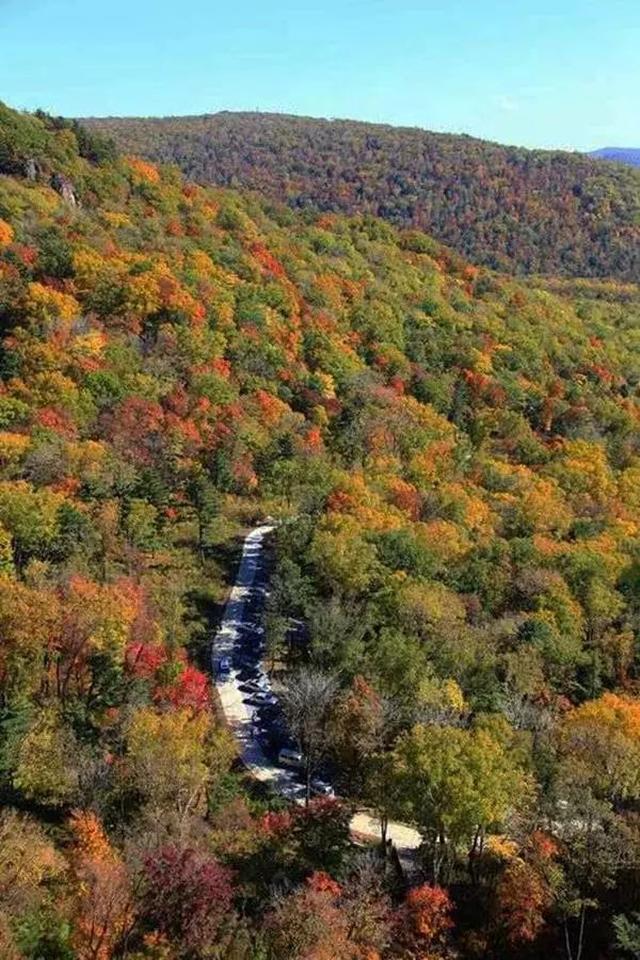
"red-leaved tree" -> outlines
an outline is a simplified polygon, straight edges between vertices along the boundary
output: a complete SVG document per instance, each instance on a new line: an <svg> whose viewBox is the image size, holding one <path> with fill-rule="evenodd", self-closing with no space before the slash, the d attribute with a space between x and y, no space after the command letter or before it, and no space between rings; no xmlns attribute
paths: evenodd
<svg viewBox="0 0 640 960"><path fill-rule="evenodd" d="M413 889L408 893L404 903L399 909L396 916L396 932L397 940L406 950L410 956L422 957L430 954L432 950L442 944L448 932L453 926L451 901L447 891L437 885L424 884Z"/></svg>
<svg viewBox="0 0 640 960"><path fill-rule="evenodd" d="M190 848L169 845L152 852L144 861L145 884L142 899L142 907L148 921L187 951L198 951L214 944L231 912L234 893L231 871L211 857Z"/></svg>

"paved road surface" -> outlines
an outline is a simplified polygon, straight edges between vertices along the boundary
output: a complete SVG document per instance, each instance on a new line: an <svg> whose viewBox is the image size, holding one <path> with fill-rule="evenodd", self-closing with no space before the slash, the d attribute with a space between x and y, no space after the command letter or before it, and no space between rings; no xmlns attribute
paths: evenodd
<svg viewBox="0 0 640 960"><path fill-rule="evenodd" d="M242 672L255 668L261 657L262 643L261 628L257 621L266 593L266 576L264 567L263 540L273 529L272 525L264 524L255 528L246 536L237 577L224 611L222 622L212 646L212 669L223 712L227 722L239 742L242 761L256 779L269 784L273 790L290 799L301 802L304 790L294 773L276 765L264 750L260 741L257 708L246 701L247 693L241 689L244 677ZM393 842L401 859L407 858L421 844L420 834L410 826L393 822L388 825L387 836ZM362 836L380 838L380 825L378 819L362 812L354 815L351 822L352 831ZM231 664L229 672L220 672L220 662L225 659ZM269 685L264 680L265 690Z"/></svg>

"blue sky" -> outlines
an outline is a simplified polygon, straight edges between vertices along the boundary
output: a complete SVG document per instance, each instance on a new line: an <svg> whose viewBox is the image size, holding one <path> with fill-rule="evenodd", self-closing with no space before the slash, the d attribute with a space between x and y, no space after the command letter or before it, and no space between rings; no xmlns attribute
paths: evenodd
<svg viewBox="0 0 640 960"><path fill-rule="evenodd" d="M607 145L640 146L640 2L633 0L320 0L249 0L0 0L0 97L12 106L29 109L40 107L67 115L160 115L255 109L317 116L350 118L460 132L521 145L586 149Z"/></svg>

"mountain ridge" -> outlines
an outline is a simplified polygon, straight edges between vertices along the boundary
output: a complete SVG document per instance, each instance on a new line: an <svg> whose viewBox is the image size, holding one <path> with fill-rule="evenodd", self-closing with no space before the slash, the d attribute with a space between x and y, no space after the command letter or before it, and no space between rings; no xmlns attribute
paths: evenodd
<svg viewBox="0 0 640 960"><path fill-rule="evenodd" d="M602 159L618 162L636 167L640 166L640 148L624 147L604 147L590 152L590 156Z"/></svg>
<svg viewBox="0 0 640 960"><path fill-rule="evenodd" d="M461 134L439 133L413 128L346 120L313 119L287 114L224 111L213 114L163 118L85 118L82 125L111 136L122 150L157 162L177 164L185 175L199 183L253 190L301 210L380 216L394 224L424 230L476 263L514 274L607 277L636 281L640 278L640 172L630 167L605 164L585 154L507 146Z"/></svg>
<svg viewBox="0 0 640 960"><path fill-rule="evenodd" d="M224 118L237 118L250 119L254 118L281 119L331 125L345 124L367 128L374 128L411 133L426 134L435 137L471 141L512 150L521 150L544 154L583 155L583 151L549 147L538 148L491 139L464 132L455 133L450 131L434 130L415 124L397 124L381 121L370 121L349 117L332 116L328 117L273 111L251 110L228 110L224 109L211 112L199 113L149 115L139 114L118 115L114 114L90 115L74 118L73 122L88 125L98 125L104 122L132 122L136 121L151 122L160 124L169 121L179 121Z"/></svg>

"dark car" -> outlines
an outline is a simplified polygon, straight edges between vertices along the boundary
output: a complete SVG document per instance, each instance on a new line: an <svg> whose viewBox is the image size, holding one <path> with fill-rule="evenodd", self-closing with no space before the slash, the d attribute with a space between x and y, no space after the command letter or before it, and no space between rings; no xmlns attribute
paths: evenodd
<svg viewBox="0 0 640 960"><path fill-rule="evenodd" d="M265 703L257 705L257 712L263 725L279 729L284 732L286 731L286 726L281 706L277 702L273 703Z"/></svg>
<svg viewBox="0 0 640 960"><path fill-rule="evenodd" d="M246 702L256 706L276 706L278 702L275 695L265 690L258 690L260 691L250 693L244 698Z"/></svg>
<svg viewBox="0 0 640 960"><path fill-rule="evenodd" d="M242 683L256 682L261 672L257 666L250 667L245 665L237 672L238 680Z"/></svg>

